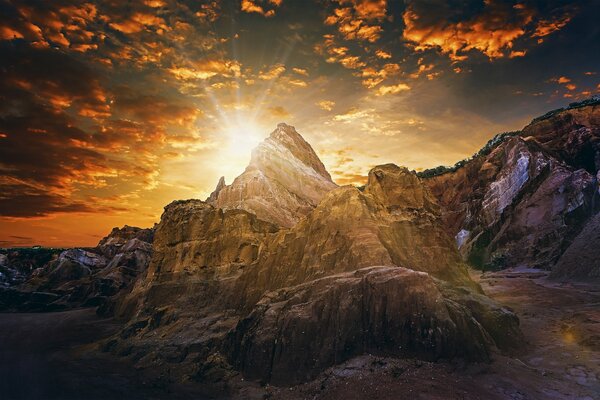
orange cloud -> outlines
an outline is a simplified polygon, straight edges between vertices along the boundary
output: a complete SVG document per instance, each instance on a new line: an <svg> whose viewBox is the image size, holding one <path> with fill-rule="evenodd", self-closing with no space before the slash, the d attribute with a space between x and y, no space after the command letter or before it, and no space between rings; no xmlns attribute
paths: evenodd
<svg viewBox="0 0 600 400"><path fill-rule="evenodd" d="M325 25L336 25L338 30L346 40L364 40L372 43L377 41L381 36L383 29L376 23L385 18L387 4L386 0L339 0L340 7L333 10L333 14L329 15L325 20Z"/></svg>
<svg viewBox="0 0 600 400"><path fill-rule="evenodd" d="M377 69L370 67L364 68L361 72L361 76L363 79L362 83L365 87L369 88L373 88L378 85L390 76L394 76L400 73L400 65L393 63L389 63L384 65L381 69Z"/></svg>
<svg viewBox="0 0 600 400"><path fill-rule="evenodd" d="M328 34L324 36L324 42L316 46L315 49L318 53L325 55L327 63L339 63L346 68L351 69L358 69L366 66L366 63L362 61L359 56L350 55L348 47L336 45L334 35Z"/></svg>
<svg viewBox="0 0 600 400"><path fill-rule="evenodd" d="M532 36L535 37L539 37L540 43L542 40L541 38L551 34L561 29L571 21L572 17L571 13L567 13L554 19L546 20L540 20L537 25L535 31Z"/></svg>
<svg viewBox="0 0 600 400"><path fill-rule="evenodd" d="M241 10L247 13L257 13L262 15L266 17L273 17L275 14L275 8L281 6L282 0L272 0L262 1L262 3L267 3L274 8L267 10L264 6L259 4L260 0L241 0Z"/></svg>
<svg viewBox="0 0 600 400"><path fill-rule="evenodd" d="M291 69L296 73L300 75L307 76L308 76L308 72L307 70L302 68L297 68L295 67Z"/></svg>
<svg viewBox="0 0 600 400"><path fill-rule="evenodd" d="M380 96L390 94L396 94L401 92L410 90L410 86L404 83L399 83L399 84L387 86L383 85L379 87L377 91L377 95Z"/></svg>
<svg viewBox="0 0 600 400"><path fill-rule="evenodd" d="M102 41L103 37L98 35L88 27L98 16L97 8L94 4L88 3L65 6L50 2L41 7L24 4L19 4L14 11L20 16L10 20L0 28L0 40L25 39L34 43L38 47L47 47L51 44L60 47L73 49L82 52L98 48L98 43Z"/></svg>
<svg viewBox="0 0 600 400"><path fill-rule="evenodd" d="M164 30L168 30L165 20L150 13L138 12L134 12L130 17L123 19L118 22L113 22L109 23L109 26L114 29L126 34L131 34L140 32L148 27L155 27Z"/></svg>
<svg viewBox="0 0 600 400"><path fill-rule="evenodd" d="M283 74L286 70L285 66L282 64L276 64L267 70L263 71L258 74L258 78L262 80L270 80L278 78L281 74Z"/></svg>
<svg viewBox="0 0 600 400"><path fill-rule="evenodd" d="M393 56L390 53L383 50L377 50L375 53L378 58L385 59L389 59Z"/></svg>
<svg viewBox="0 0 600 400"><path fill-rule="evenodd" d="M455 23L449 23L446 15L438 20L426 19L411 6L408 6L403 15L405 26L403 37L414 44L416 50L424 50L430 48L438 48L442 53L447 54L454 60L465 59L465 53L471 50L478 50L491 59L503 57L505 50L513 47L513 41L525 34L525 26L533 19L533 12L525 7L514 8L496 0L486 1L484 12L473 17L469 20Z"/></svg>
<svg viewBox="0 0 600 400"><path fill-rule="evenodd" d="M169 68L168 71L179 80L193 80L197 79L202 80L206 80L218 76L228 78L241 76L241 64L237 61L232 60L208 59L192 63L187 66L181 66Z"/></svg>

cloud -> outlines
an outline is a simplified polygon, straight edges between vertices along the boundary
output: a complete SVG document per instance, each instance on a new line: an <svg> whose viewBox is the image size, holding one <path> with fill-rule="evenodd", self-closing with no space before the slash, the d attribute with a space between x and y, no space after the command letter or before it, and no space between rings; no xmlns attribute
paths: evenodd
<svg viewBox="0 0 600 400"><path fill-rule="evenodd" d="M389 59L392 57L391 53L385 51L380 49L377 49L375 53L378 58L385 59Z"/></svg>
<svg viewBox="0 0 600 400"><path fill-rule="evenodd" d="M196 16L200 18L204 22L209 22L211 23L216 21L220 16L221 11L219 2L215 0L216 1L210 1L206 3L199 5L199 9L195 13Z"/></svg>
<svg viewBox="0 0 600 400"><path fill-rule="evenodd" d="M258 78L262 80L272 80L277 78L281 75L286 71L286 67L282 64L277 64L264 71L262 71L258 74Z"/></svg>
<svg viewBox="0 0 600 400"><path fill-rule="evenodd" d="M375 69L371 67L367 67L362 70L360 76L363 78L362 85L370 89L374 88L378 85L384 81L389 77L395 76L400 73L400 68L399 64L393 63L386 63L383 67L379 69Z"/></svg>
<svg viewBox="0 0 600 400"><path fill-rule="evenodd" d="M543 41L543 37L547 36L559 30L560 30L570 22L572 18L571 12L566 12L565 14L557 16L551 19L542 19L538 22L534 32L532 36L539 38L538 41L539 42Z"/></svg>
<svg viewBox="0 0 600 400"><path fill-rule="evenodd" d="M102 204L90 198L92 192L106 189L119 190L149 189L157 186L160 155L176 142L176 138L171 140L168 129L190 129L201 112L178 97L173 99L121 85L108 90L102 86L99 70L91 68L66 53L52 49L31 47L23 42L1 47L0 69L7 71L0 79L0 215L23 218L70 212L117 212L123 209L117 204ZM187 148L198 147L202 139L190 136Z"/></svg>
<svg viewBox="0 0 600 400"><path fill-rule="evenodd" d="M291 69L296 73L300 75L307 76L308 76L308 72L307 69L299 68L295 67Z"/></svg>
<svg viewBox="0 0 600 400"><path fill-rule="evenodd" d="M410 86L404 83L397 83L399 84L386 86L386 85L379 86L377 90L377 95L379 95L396 94L401 92L410 90Z"/></svg>
<svg viewBox="0 0 600 400"><path fill-rule="evenodd" d="M335 102L330 100L323 100L316 103L316 105L321 109L325 111L332 111L335 105Z"/></svg>
<svg viewBox="0 0 600 400"><path fill-rule="evenodd" d="M358 69L366 66L366 63L362 61L359 56L351 55L349 53L349 48L345 46L340 46L336 44L335 39L333 35L328 34L323 36L324 40L322 43L315 46L315 51L326 56L326 62L331 63L338 63L348 69Z"/></svg>
<svg viewBox="0 0 600 400"><path fill-rule="evenodd" d="M176 66L168 69L169 72L178 79L183 80L193 80L197 79L202 80L206 80L218 76L228 78L241 76L241 64L237 61L233 60L215 59L205 59L195 62L188 62L188 66Z"/></svg>
<svg viewBox="0 0 600 400"><path fill-rule="evenodd" d="M277 118L289 118L291 115L284 107L280 106L272 106L267 109L271 115Z"/></svg>
<svg viewBox="0 0 600 400"><path fill-rule="evenodd" d="M164 19L151 13L140 12L136 12L126 18L121 18L116 22L110 22L109 26L114 29L123 33L128 34L138 33L147 28L154 28L164 30L169 30Z"/></svg>
<svg viewBox="0 0 600 400"><path fill-rule="evenodd" d="M282 0L245 0L241 0L241 10L247 13L257 13L262 15L266 17L273 17L275 14L275 9L281 5ZM273 7L270 9L266 9L267 6Z"/></svg>
<svg viewBox="0 0 600 400"><path fill-rule="evenodd" d="M44 47L57 46L83 52L96 49L103 40L102 36L97 34L90 26L94 24L99 17L96 5L89 2L74 5L61 2L39 2L34 5L26 2L17 2L3 5L3 17L0 17L0 40L26 39L37 47Z"/></svg>
<svg viewBox="0 0 600 400"><path fill-rule="evenodd" d="M525 54L524 50L513 50L517 38L542 37L563 28L571 19L571 15L564 15L551 20L539 20L536 24L535 19L538 15L537 11L532 7L524 4L514 4L498 0L489 0L484 2L484 7L474 12L468 7L460 8L471 12L462 14L458 9L453 9L446 2L441 2L433 9L431 2L415 1L409 3L402 16L405 27L403 34L403 38L414 45L415 50L419 51L434 48L447 55L453 60L457 61L466 59L468 51L477 50L491 59L501 58L507 55L520 56Z"/></svg>
<svg viewBox="0 0 600 400"><path fill-rule="evenodd" d="M348 123L358 120L371 117L374 110L368 109L361 110L354 107L349 109L349 110L342 114L338 114L333 117L333 120L337 122Z"/></svg>
<svg viewBox="0 0 600 400"><path fill-rule="evenodd" d="M325 19L325 25L336 25L339 33L347 40L357 40L375 43L381 36L383 29L378 23L385 18L387 4L386 0L338 0L339 7L334 9L332 14Z"/></svg>

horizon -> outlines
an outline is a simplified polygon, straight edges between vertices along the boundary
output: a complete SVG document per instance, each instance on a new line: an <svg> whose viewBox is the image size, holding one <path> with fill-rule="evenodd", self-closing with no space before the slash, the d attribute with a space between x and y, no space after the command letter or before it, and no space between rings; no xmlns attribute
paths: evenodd
<svg viewBox="0 0 600 400"><path fill-rule="evenodd" d="M0 247L62 247L93 246L113 228L127 224L146 228L159 221L164 205L181 198L207 198L222 175L228 184L247 167L251 150L282 120L291 125L310 143L337 184L362 185L370 168L391 162L418 171L439 166L449 166L474 154L497 133L523 129L534 117L600 93L598 44L600 29L595 21L600 5L592 1L469 1L459 10L441 2L366 0L342 0L323 3L288 0L209 2L142 0L123 5L93 1L75 4L65 0L46 4L24 1L1 2L0 57L1 79L0 156Z"/></svg>

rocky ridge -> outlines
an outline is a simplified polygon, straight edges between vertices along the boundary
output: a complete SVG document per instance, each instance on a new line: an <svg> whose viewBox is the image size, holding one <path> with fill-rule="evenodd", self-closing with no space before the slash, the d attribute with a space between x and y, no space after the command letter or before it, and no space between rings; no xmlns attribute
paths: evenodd
<svg viewBox="0 0 600 400"><path fill-rule="evenodd" d="M0 291L0 309L18 311L51 311L83 306L95 306L104 305L109 298L129 289L138 275L148 266L152 251L153 229L143 229L126 225L122 228L114 228L109 235L101 239L97 247L84 249L76 248L64 250L45 263L34 270L28 278L18 285L7 287Z"/></svg>
<svg viewBox="0 0 600 400"><path fill-rule="evenodd" d="M423 180L442 205L445 230L455 238L465 260L476 266L494 268L517 265L550 269L556 263L588 221L598 210L598 171L600 167L600 106L593 102L584 106L563 110L534 121L517 134L508 136L487 153L469 160L458 168Z"/></svg>

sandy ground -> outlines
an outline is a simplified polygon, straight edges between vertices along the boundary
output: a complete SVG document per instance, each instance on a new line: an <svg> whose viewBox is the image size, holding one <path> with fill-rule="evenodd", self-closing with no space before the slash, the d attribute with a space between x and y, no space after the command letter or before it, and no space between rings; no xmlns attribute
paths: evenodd
<svg viewBox="0 0 600 400"><path fill-rule="evenodd" d="M560 284L547 281L543 272L527 270L509 270L501 273L489 274L472 273L489 295L518 313L527 343L523 351L511 357L496 354L491 364L436 363L365 356L356 358L323 373L313 382L290 388L263 387L238 380L238 384L242 389L237 398L274 399L544 399L600 400L600 285L582 284ZM124 361L90 352L94 342L116 331L119 325L109 319L100 319L90 309L44 314L0 314L0 399L201 399L201 387L164 382L156 370L152 376L135 369Z"/></svg>

